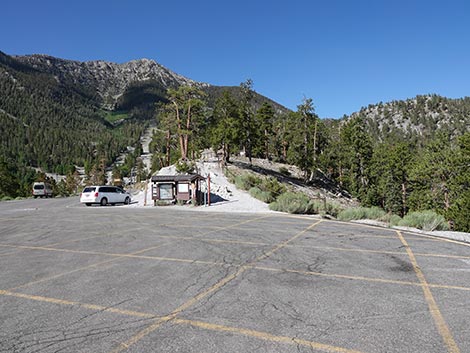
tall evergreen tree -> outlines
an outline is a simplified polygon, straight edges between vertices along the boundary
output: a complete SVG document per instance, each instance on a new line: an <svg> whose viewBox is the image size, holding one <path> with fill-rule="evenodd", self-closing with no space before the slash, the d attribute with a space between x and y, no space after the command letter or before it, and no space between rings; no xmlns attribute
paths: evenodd
<svg viewBox="0 0 470 353"><path fill-rule="evenodd" d="M297 106L297 111L289 114L288 119L288 140L287 161L299 167L305 173L305 177L307 180L310 172L310 178L312 180L313 172L317 166L317 149L318 129L319 119L315 112L312 99L303 99L303 103Z"/></svg>
<svg viewBox="0 0 470 353"><path fill-rule="evenodd" d="M455 166L456 160L455 150L449 135L444 133L438 133L434 139L420 152L410 171L410 182L412 189L409 199L411 207L415 210L424 210L428 209L441 210L448 210L451 204L451 196L450 191L451 183L456 174Z"/></svg>
<svg viewBox="0 0 470 353"><path fill-rule="evenodd" d="M255 116L253 106L254 91L253 90L253 83L251 79L249 79L244 82L240 84L241 93L241 97L239 103L239 127L240 125L239 135L241 143L241 146L245 152L245 155L249 158L250 164L252 160L253 145L256 139L257 132L257 128L256 123L254 116Z"/></svg>
<svg viewBox="0 0 470 353"><path fill-rule="evenodd" d="M455 160L456 162L454 166L455 172L455 176L451 183L451 195L452 203L446 213L446 217L450 220L453 225L455 230L460 231L470 232L470 161L470 133L466 133L459 138L458 145L455 155Z"/></svg>
<svg viewBox="0 0 470 353"><path fill-rule="evenodd" d="M181 86L177 89L168 89L168 98L170 102L166 106L166 115L165 119L170 131L173 129L178 137L181 156L181 160L187 160L189 155L190 139L195 138L194 134L203 117L205 104L204 101L205 93L194 86Z"/></svg>
<svg viewBox="0 0 470 353"><path fill-rule="evenodd" d="M270 150L272 149L270 146L272 142L273 138L273 127L275 115L274 108L268 102L264 102L261 107L257 110L255 118L256 118L256 124L259 128L258 137L255 147L255 154L260 157L263 157L270 160Z"/></svg>
<svg viewBox="0 0 470 353"><path fill-rule="evenodd" d="M370 165L370 174L369 190L367 198L367 202L372 205L380 206L387 211L403 216L408 212L408 196L409 192L408 187L408 170L412 160L411 146L406 143L380 143L374 150Z"/></svg>
<svg viewBox="0 0 470 353"><path fill-rule="evenodd" d="M344 181L343 185L356 197L360 200L366 200L368 192L369 178L369 168L373 150L373 146L370 136L366 131L363 119L360 117L356 117L347 122L341 131L341 146L343 150L342 163Z"/></svg>
<svg viewBox="0 0 470 353"><path fill-rule="evenodd" d="M223 154L223 160L224 164L229 162L231 152L234 147L238 147L240 143L240 134L241 126L239 118L239 108L237 103L229 92L225 91L217 100L213 114L216 124L211 133L211 143L215 150L222 148Z"/></svg>

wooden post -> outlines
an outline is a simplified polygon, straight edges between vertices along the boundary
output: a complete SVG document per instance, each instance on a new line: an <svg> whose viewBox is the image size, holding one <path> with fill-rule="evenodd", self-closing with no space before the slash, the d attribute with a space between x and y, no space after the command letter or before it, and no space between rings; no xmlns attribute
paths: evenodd
<svg viewBox="0 0 470 353"><path fill-rule="evenodd" d="M210 172L208 175L208 189L207 187L208 193L208 205L209 207L211 203L210 200Z"/></svg>
<svg viewBox="0 0 470 353"><path fill-rule="evenodd" d="M144 196L144 206L148 205L147 204L147 198L148 184L148 180L145 185Z"/></svg>

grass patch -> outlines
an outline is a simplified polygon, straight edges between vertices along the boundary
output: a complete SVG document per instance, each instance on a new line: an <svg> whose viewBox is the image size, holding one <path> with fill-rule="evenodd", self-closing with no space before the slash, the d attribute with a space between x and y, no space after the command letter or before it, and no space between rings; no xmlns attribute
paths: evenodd
<svg viewBox="0 0 470 353"><path fill-rule="evenodd" d="M365 207L358 207L356 208L350 208L340 212L337 218L343 221L361 220L362 219L376 220L388 223L391 227L400 226L421 229L426 231L441 230L449 230L449 226L443 216L433 211L410 212L402 218L397 215L387 213L383 210L377 207L373 207L369 208Z"/></svg>
<svg viewBox="0 0 470 353"><path fill-rule="evenodd" d="M262 179L258 177L251 174L246 173L234 177L234 181L233 182L239 190L240 189L247 191L254 187L258 186L262 183Z"/></svg>
<svg viewBox="0 0 470 353"><path fill-rule="evenodd" d="M275 178L273 177L259 177L249 173L245 173L240 175L234 176L228 179L239 189L244 190L249 192L251 196L260 200L266 203L270 203L274 201L277 197L286 191L286 187Z"/></svg>
<svg viewBox="0 0 470 353"><path fill-rule="evenodd" d="M293 214L310 214L314 213L313 210L314 206L310 204L310 199L304 194L291 192L287 192L282 194L277 198L275 202L271 203L269 206L270 209L275 211L286 212Z"/></svg>
<svg viewBox="0 0 470 353"><path fill-rule="evenodd" d="M269 208L274 211L286 212L293 214L319 214L323 216L328 215L335 217L341 210L340 204L319 200L311 199L306 195L302 193L286 192L279 196L276 200L269 205Z"/></svg>
<svg viewBox="0 0 470 353"><path fill-rule="evenodd" d="M397 226L402 226L416 228L421 229L426 231L443 230L449 230L449 226L443 216L438 214L433 211L421 211L417 212L411 212L404 216L405 217L398 222Z"/></svg>
<svg viewBox="0 0 470 353"><path fill-rule="evenodd" d="M359 207L355 208L349 208L338 213L338 219L342 221L346 221L366 219L375 220L383 220L386 216L386 212L378 207Z"/></svg>
<svg viewBox="0 0 470 353"><path fill-rule="evenodd" d="M266 203L270 203L274 201L274 199L271 194L270 192L264 191L262 190L258 187L251 187L253 188L249 189L249 194L253 197L261 201Z"/></svg>
<svg viewBox="0 0 470 353"><path fill-rule="evenodd" d="M128 119L126 118L130 115L126 112L120 112L108 111L104 111L104 119L109 122L112 123L114 123L120 120Z"/></svg>

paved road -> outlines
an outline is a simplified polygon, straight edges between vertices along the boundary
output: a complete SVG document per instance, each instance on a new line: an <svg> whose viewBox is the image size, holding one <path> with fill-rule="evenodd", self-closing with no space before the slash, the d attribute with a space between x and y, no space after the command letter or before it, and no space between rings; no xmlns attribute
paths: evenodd
<svg viewBox="0 0 470 353"><path fill-rule="evenodd" d="M277 214L221 214L181 211L168 207L139 209L125 206L82 207L76 198L0 202L0 352L342 352L470 352L470 247L452 241L353 224Z"/></svg>

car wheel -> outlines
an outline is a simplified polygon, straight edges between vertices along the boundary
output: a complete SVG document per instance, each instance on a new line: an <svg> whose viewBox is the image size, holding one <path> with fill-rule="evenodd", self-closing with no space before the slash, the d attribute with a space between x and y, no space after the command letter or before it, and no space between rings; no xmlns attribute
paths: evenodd
<svg viewBox="0 0 470 353"><path fill-rule="evenodd" d="M86 203L86 206L91 206L91 203Z"/></svg>
<svg viewBox="0 0 470 353"><path fill-rule="evenodd" d="M106 199L105 197L101 199L100 205L102 206L106 206L108 202L107 197Z"/></svg>
<svg viewBox="0 0 470 353"><path fill-rule="evenodd" d="M131 201L130 197L126 197L124 203L124 204L129 205Z"/></svg>

